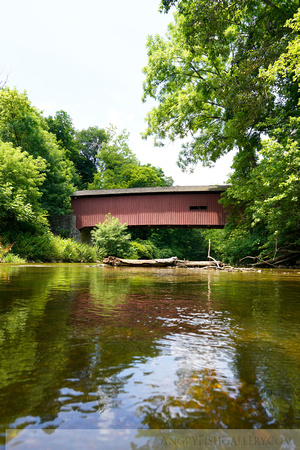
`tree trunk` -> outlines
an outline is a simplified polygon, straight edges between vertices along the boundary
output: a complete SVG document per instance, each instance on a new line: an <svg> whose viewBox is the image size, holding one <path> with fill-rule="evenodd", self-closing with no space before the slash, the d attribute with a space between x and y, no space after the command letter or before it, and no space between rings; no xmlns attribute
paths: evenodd
<svg viewBox="0 0 300 450"><path fill-rule="evenodd" d="M134 260L117 258L117 257L110 256L104 259L102 263L114 266L128 266L151 267L166 267L170 266L175 267L218 267L224 265L220 262L212 261L190 261L180 260L179 261L177 257L173 257L165 259L140 260Z"/></svg>

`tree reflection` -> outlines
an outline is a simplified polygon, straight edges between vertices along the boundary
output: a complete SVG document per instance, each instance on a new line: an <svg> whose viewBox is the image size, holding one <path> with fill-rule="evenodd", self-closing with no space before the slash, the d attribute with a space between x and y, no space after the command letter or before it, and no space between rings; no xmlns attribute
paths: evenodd
<svg viewBox="0 0 300 450"><path fill-rule="evenodd" d="M263 426L267 427L270 419L266 410L262 403L261 397L256 387L252 385L236 382L235 386L230 389L220 381L220 376L213 370L204 369L200 371L183 371L178 373L177 391L175 395L166 397L156 396L146 399L139 412L143 415L143 424L147 424L148 428L168 428L172 429L197 428L205 429L216 428L254 428Z"/></svg>
<svg viewBox="0 0 300 450"><path fill-rule="evenodd" d="M31 268L27 266L16 268L8 268L7 272L2 269L2 274L6 272L6 287L2 293L0 305L0 321L1 325L0 338L0 419L3 429L7 428L14 418L31 416L30 422L33 416L43 417L46 413L49 402L57 396L56 387L57 381L67 364L68 346L68 330L67 321L70 303L73 297L72 287L80 285L68 267L37 267Z"/></svg>
<svg viewBox="0 0 300 450"><path fill-rule="evenodd" d="M96 427L102 425L125 427L174 428L230 428L295 427L299 418L299 331L292 303L284 305L282 300L287 290L280 284L258 284L252 275L245 280L245 275L220 274L173 270L133 271L58 265L54 267L21 267L16 270L2 270L0 308L0 418L3 428L22 426L53 427L71 425Z"/></svg>

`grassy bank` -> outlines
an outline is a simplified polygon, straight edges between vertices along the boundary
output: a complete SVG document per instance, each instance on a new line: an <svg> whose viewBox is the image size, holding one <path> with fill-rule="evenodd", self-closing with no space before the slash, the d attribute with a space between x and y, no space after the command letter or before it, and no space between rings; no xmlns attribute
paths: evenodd
<svg viewBox="0 0 300 450"><path fill-rule="evenodd" d="M14 238L13 244L9 244L7 238L2 238L0 246L0 262L10 263L35 262L97 262L97 254L95 248L87 244L77 242L71 239L67 239L57 236L50 232L46 233L41 235L33 235L29 233L23 233L16 236Z"/></svg>

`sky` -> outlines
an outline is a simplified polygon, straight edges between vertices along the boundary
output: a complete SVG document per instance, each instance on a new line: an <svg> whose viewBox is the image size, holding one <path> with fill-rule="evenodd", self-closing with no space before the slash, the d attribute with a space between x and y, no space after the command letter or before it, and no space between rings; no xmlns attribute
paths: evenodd
<svg viewBox="0 0 300 450"><path fill-rule="evenodd" d="M232 161L232 154L223 157L213 168L203 168L200 163L192 174L182 172L176 163L181 146L180 140L173 143L167 142L164 148L154 147L153 138L142 139L141 134L146 128L145 116L153 106L153 102L141 103L144 76L141 69L147 64L146 40L148 35L166 33L168 23L172 21L172 14L165 15L158 12L159 0L46 0L12 0L2 5L1 12L0 40L2 44L0 54L0 81L8 76L7 86L16 88L22 93L25 89L33 105L43 112L44 116L55 115L56 111L63 110L67 112L78 130L94 126L105 128L112 124L120 131L126 129L130 134L129 145L143 165L148 163L162 168L167 176L172 176L176 185L186 186L214 184L225 184Z"/></svg>

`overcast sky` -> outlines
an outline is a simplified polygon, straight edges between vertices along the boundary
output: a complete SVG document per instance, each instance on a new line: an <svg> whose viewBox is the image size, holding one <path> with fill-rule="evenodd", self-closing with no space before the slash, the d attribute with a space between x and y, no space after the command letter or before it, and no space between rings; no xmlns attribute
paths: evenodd
<svg viewBox="0 0 300 450"><path fill-rule="evenodd" d="M172 16L160 14L158 10L159 0L46 0L12 0L2 5L0 34L1 50L0 54L1 80L9 73L7 85L22 91L26 90L30 100L37 108L44 111L45 116L54 115L56 111L63 110L70 115L76 128L80 129L92 126L106 127L111 123L118 127L119 132L125 128L130 132L130 147L143 164L149 163L163 168L166 175L173 177L175 185L192 185L221 184L226 182L232 159L231 155L225 157L212 169L203 168L199 164L193 174L182 173L176 164L177 156L181 145L179 141L161 148L154 148L152 139L142 140L140 134L146 128L145 117L152 105L149 101L145 104L141 103L143 78L142 69L147 64L146 39L149 34L165 34Z"/></svg>

